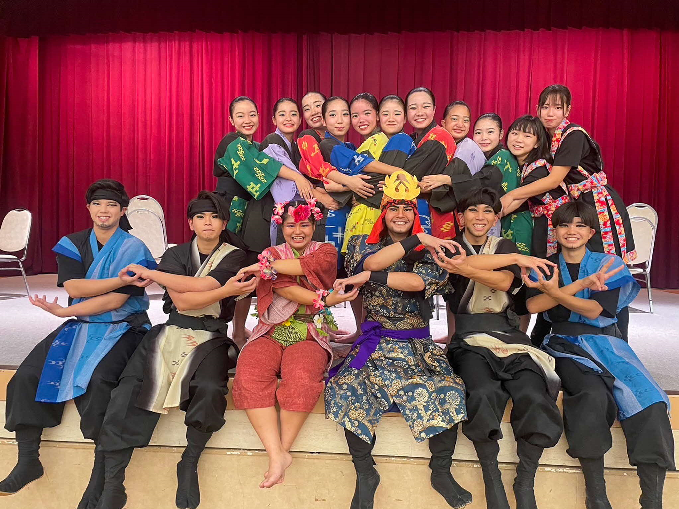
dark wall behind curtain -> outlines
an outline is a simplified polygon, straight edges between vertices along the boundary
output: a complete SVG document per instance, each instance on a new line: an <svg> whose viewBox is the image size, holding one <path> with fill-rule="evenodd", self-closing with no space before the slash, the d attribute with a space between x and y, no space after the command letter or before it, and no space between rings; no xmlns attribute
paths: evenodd
<svg viewBox="0 0 679 509"><path fill-rule="evenodd" d="M0 112L4 120L0 125L0 214L20 205L31 209L36 216L29 266L33 272L51 272L57 268L50 250L60 236L89 225L83 195L89 182L107 176L123 180L131 195L144 193L156 197L166 209L170 242L180 242L188 238L185 216L185 203L202 188L213 189L212 163L215 146L228 130L227 103L238 94L252 95L260 105L261 125L257 140L272 130L270 108L277 98L286 95L299 98L306 89L348 96L367 90L379 96L394 92L403 96L412 86L427 85L437 94L438 117L449 100L463 99L471 105L474 117L491 110L500 113L506 125L519 115L535 112L538 93L548 84L559 82L570 86L574 96L572 119L585 126L601 145L610 181L628 203L642 201L653 205L661 213L654 265L654 286L679 288L679 239L672 227L674 196L679 195L679 178L670 170L671 123L679 109L679 33L653 30L567 29L545 31L404 33L364 35L224 34L189 33L138 35L59 36L27 39L0 38Z"/></svg>

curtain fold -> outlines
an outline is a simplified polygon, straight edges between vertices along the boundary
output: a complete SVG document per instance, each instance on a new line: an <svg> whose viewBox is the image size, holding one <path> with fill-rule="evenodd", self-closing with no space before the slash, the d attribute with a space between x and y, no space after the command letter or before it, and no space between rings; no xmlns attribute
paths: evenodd
<svg viewBox="0 0 679 509"><path fill-rule="evenodd" d="M96 178L119 178L131 194L148 194L157 198L166 210L169 241L178 243L190 238L185 219L185 205L200 189L214 189L212 170L214 151L221 137L232 129L228 121L228 103L239 94L253 96L261 110L259 140L272 131L271 106L281 96L300 98L307 89L348 97L367 90L379 97L393 92L403 96L413 87L423 85L432 88L437 97L437 119L449 101L463 99L471 105L473 117L493 110L501 115L506 126L523 113L534 113L539 92L550 83L565 83L573 92L572 120L583 125L601 145L609 180L627 203L641 201L653 205L661 215L653 270L654 286L679 288L679 237L671 228L679 180L671 165L672 129L679 103L679 33L670 31L605 29L556 29L533 31L437 32L358 35L326 34L220 34L199 32L35 37L27 39L0 38L0 215L15 207L26 207L34 213L34 228L28 262L32 273L56 271L56 263L51 249L61 235L87 227L90 221L84 203L85 189Z"/></svg>

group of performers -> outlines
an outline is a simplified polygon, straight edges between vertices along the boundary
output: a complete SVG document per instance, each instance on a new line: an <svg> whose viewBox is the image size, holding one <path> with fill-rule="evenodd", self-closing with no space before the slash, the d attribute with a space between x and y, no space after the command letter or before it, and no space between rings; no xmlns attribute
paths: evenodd
<svg viewBox="0 0 679 509"><path fill-rule="evenodd" d="M628 306L640 289L625 265L636 256L625 204L607 182L599 147L583 128L570 122L571 94L564 85L551 85L540 94L537 114L517 118L504 133L502 119L493 113L482 114L472 126L470 108L460 100L446 106L441 127L435 124L436 99L428 88L415 88L403 99L391 94L380 101L366 92L349 101L310 91L299 103L288 97L277 101L272 112L276 130L259 144L252 139L260 124L256 103L243 95L231 101L229 118L236 131L220 141L215 158L216 192L203 191L186 207L192 241L167 249L158 265L142 242L130 234L125 214L129 199L121 182L100 179L89 187L86 198L93 227L62 238L55 247L59 267L58 284L70 294L67 306L34 295L30 303L68 320L33 349L7 385L6 428L16 433L19 460L0 486L0 494L13 494L44 474L38 453L43 428L59 425L65 400L75 400L84 437L95 441L94 467L78 509L122 509L126 503L125 472L135 448L148 445L160 415L177 406L185 412L187 445L177 466L176 507L194 509L200 504L198 461L212 434L225 424L227 382L234 366L233 397L235 408L244 410L270 458L260 488L270 488L284 481L295 439L323 393L327 418L342 426L357 475L351 509L371 509L380 478L372 454L379 422L384 412L401 412L416 441L429 440L432 487L455 509L471 504L472 495L455 481L451 471L459 424L478 452L488 509L510 508L497 461L507 400L513 399L510 420L519 457L513 489L518 509L536 509L534 478L544 449L555 446L564 430L571 456L581 461L588 509L610 509L604 478L604 455L612 446L610 428L617 417L625 434L630 464L638 469L642 509L661 509L665 472L675 468L673 436L668 415L669 400L627 344ZM449 335L441 345L432 338L429 327L435 295L447 302ZM155 282L162 286L167 323L150 327L145 287ZM350 301L358 330L352 334L338 330L330 307ZM257 325L251 332L244 327L255 292ZM365 140L358 148L345 140L352 126ZM526 333L530 312L539 316L530 338ZM555 399L563 390L563 420ZM309 128L294 138L303 117ZM406 121L415 129L412 137L403 132Z"/></svg>

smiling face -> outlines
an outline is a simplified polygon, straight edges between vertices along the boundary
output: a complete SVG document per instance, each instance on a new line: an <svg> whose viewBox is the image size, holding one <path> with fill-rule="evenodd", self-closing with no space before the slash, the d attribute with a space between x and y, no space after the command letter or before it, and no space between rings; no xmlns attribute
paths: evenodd
<svg viewBox="0 0 679 509"><path fill-rule="evenodd" d="M293 103L289 101L284 101L278 105L273 120L274 125L282 132L285 134L291 134L295 133L301 124L301 120L297 106Z"/></svg>
<svg viewBox="0 0 679 509"><path fill-rule="evenodd" d="M325 116L323 120L328 131L343 142L350 125L350 113L348 105L344 100L336 99L327 104L327 108Z"/></svg>
<svg viewBox="0 0 679 509"><path fill-rule="evenodd" d="M508 133L507 142L507 147L510 151L517 159L520 164L524 162L529 153L537 146L539 141L537 135L517 130L512 130Z"/></svg>
<svg viewBox="0 0 679 509"><path fill-rule="evenodd" d="M407 117L409 124L417 130L421 130L425 128L434 121L435 107L432 99L427 92L415 92L408 97L407 104Z"/></svg>
<svg viewBox="0 0 679 509"><path fill-rule="evenodd" d="M323 97L317 93L310 93L303 97L301 104L303 116L308 126L315 129L323 127L322 106L324 102Z"/></svg>
<svg viewBox="0 0 679 509"><path fill-rule="evenodd" d="M251 139L253 135L257 130L259 126L259 115L256 107L254 103L248 100L244 100L234 103L233 112L229 119L231 123L239 133L243 134L246 138Z"/></svg>
<svg viewBox="0 0 679 509"><path fill-rule="evenodd" d="M208 242L218 240L222 232L226 227L227 222L220 218L218 214L213 212L203 212L194 215L188 222L190 229L195 232L197 237L201 240Z"/></svg>
<svg viewBox="0 0 679 509"><path fill-rule="evenodd" d="M367 100L363 99L358 99L351 104L350 109L352 126L357 131L365 138L371 135L376 130L378 121L377 112Z"/></svg>
<svg viewBox="0 0 679 509"><path fill-rule="evenodd" d="M404 109L401 103L396 100L389 100L382 103L379 113L381 130L389 137L402 132L406 121Z"/></svg>
<svg viewBox="0 0 679 509"><path fill-rule="evenodd" d="M442 121L442 125L453 137L456 143L458 143L464 139L469 132L471 124L470 112L464 105L456 105L451 108L446 116Z"/></svg>
<svg viewBox="0 0 679 509"><path fill-rule="evenodd" d="M550 95L542 106L539 106L537 114L543 124L548 131L552 133L570 113L570 106L565 106L560 95Z"/></svg>
<svg viewBox="0 0 679 509"><path fill-rule="evenodd" d="M315 225L313 221L309 219L299 222L295 222L293 217L287 215L283 221L282 226L283 237L288 244L298 252L303 252L312 240L315 228Z"/></svg>
<svg viewBox="0 0 679 509"><path fill-rule="evenodd" d="M561 245L562 249L575 250L581 249L592 237L596 231L584 223L580 217L574 217L572 223L561 223L556 225L555 234L557 242Z"/></svg>
<svg viewBox="0 0 679 509"><path fill-rule="evenodd" d="M413 206L409 204L393 204L388 206L385 212L384 220L387 230L394 238L404 238L408 236L414 223L415 215L415 210Z"/></svg>
<svg viewBox="0 0 679 509"><path fill-rule="evenodd" d="M485 242L488 232L491 228L497 222L498 218L492 207L486 204L480 204L467 207L463 213L458 213L458 219L461 226L464 227L466 233L472 244L479 245Z"/></svg>
<svg viewBox="0 0 679 509"><path fill-rule="evenodd" d="M91 218L96 228L103 230L109 230L116 229L119 225L120 220L126 211L118 202L104 199L92 200L87 206L91 216Z"/></svg>
<svg viewBox="0 0 679 509"><path fill-rule="evenodd" d="M477 122L474 128L473 139L484 153L488 153L498 146L503 135L503 131L499 128L498 124L494 120L487 118L483 118Z"/></svg>

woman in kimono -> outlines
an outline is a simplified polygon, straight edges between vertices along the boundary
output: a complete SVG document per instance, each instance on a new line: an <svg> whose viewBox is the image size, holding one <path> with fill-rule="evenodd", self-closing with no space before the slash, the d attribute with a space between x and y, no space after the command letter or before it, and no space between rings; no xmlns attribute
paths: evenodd
<svg viewBox="0 0 679 509"><path fill-rule="evenodd" d="M216 162L214 174L219 179L216 192L224 197L230 205L230 219L227 227L231 232L239 233L247 247L248 260L254 261L258 253L270 245L269 237L261 234L262 230L269 231L269 225L264 216L262 204L257 204L256 200L263 200L273 208L273 200L269 192L275 180L279 177L293 181L302 197L309 199L313 198L312 185L301 173L282 164L278 161L260 151L259 144L252 140L259 126L259 115L257 106L253 100L243 95L234 99L229 106L229 120L236 130L225 137L218 146L215 158ZM247 335L245 323L251 302L251 298L244 298L237 303L233 321L234 325L233 340L242 345ZM248 225L241 231L243 223ZM248 206L252 207L248 213ZM244 221L247 214L248 220Z"/></svg>
<svg viewBox="0 0 679 509"><path fill-rule="evenodd" d="M472 175L476 174L484 165L486 161L485 155L475 141L467 137L471 127L471 111L469 106L466 102L458 100L451 103L445 108L443 117L441 124L453 137L457 146L455 156L466 163Z"/></svg>
<svg viewBox="0 0 679 509"><path fill-rule="evenodd" d="M519 187L521 183L521 173L518 162L508 149L503 146L501 141L504 136L501 117L495 113L487 113L480 116L474 125L473 140L483 152L486 161L484 168L494 167L502 175L501 192L506 193ZM530 255L533 223L527 204L525 204L511 214L502 218L501 225L501 236L513 241L521 254Z"/></svg>
<svg viewBox="0 0 679 509"><path fill-rule="evenodd" d="M571 94L568 88L562 85L551 85L542 91L539 98L538 117L551 136L550 153L554 160L552 171L542 179L534 181L530 186L526 185L509 193L502 198L505 214L513 211L529 197L542 194L564 184L573 200L580 200L597 209L600 228L589 243L589 250L619 255L626 263L632 262L636 257L629 219L624 203L618 194L608 183L599 146L581 126L571 123L568 119L571 109Z"/></svg>
<svg viewBox="0 0 679 509"><path fill-rule="evenodd" d="M266 489L283 482L285 471L293 461L289 451L303 424L323 391L323 376L330 364L332 354L329 344L332 330L337 328L328 307L356 298L358 288L345 294L331 291L336 277L337 249L331 244L312 241L316 221L323 215L313 201L277 204L272 219L281 225L286 243L266 249L259 257L259 263L242 269L239 274L258 274L261 278L257 290L258 323L240 354L233 389L234 404L237 409L244 409L269 456L269 467L260 486ZM280 417L275 406L277 402L280 408Z"/></svg>

